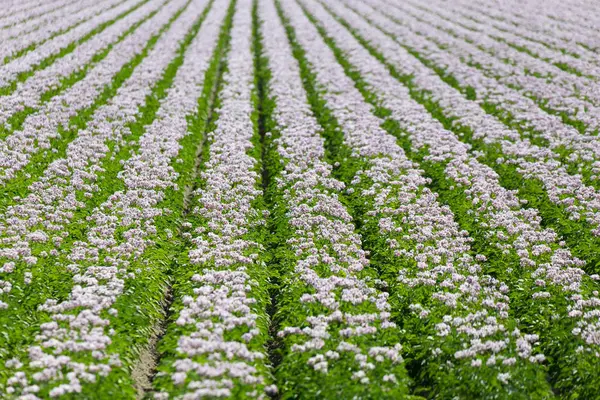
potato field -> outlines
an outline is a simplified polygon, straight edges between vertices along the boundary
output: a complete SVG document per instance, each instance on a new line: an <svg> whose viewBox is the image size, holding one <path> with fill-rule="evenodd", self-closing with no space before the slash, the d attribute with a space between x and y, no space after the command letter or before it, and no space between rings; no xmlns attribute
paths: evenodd
<svg viewBox="0 0 600 400"><path fill-rule="evenodd" d="M588 0L27 0L0 0L0 399L185 400L205 399L460 400L600 399L600 3Z"/></svg>

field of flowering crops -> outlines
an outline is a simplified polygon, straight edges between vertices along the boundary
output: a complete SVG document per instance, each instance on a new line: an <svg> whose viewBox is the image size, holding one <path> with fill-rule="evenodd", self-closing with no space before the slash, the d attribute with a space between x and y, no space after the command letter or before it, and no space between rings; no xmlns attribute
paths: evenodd
<svg viewBox="0 0 600 400"><path fill-rule="evenodd" d="M91 0L0 0L0 399L334 399L496 399L600 400L600 4L591 0Z"/></svg>

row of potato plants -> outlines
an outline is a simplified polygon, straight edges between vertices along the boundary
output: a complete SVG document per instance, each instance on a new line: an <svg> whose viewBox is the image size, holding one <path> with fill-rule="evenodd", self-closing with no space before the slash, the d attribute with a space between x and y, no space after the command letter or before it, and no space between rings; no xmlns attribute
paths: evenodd
<svg viewBox="0 0 600 400"><path fill-rule="evenodd" d="M178 398L189 399L209 397L266 398L265 388L269 385L268 357L265 352L269 321L266 311L268 303L268 271L265 266L262 244L266 235L265 220L268 214L262 199L260 161L253 154L255 132L253 119L254 109L253 96L254 66L252 48L252 1L238 0L231 4L231 26L227 41L226 67L222 66L221 76L216 97L215 114L209 118L206 138L201 152L195 189L192 194L183 234L189 242L175 269L174 300L166 333L159 347L161 354L159 372L154 380L155 398Z"/></svg>

